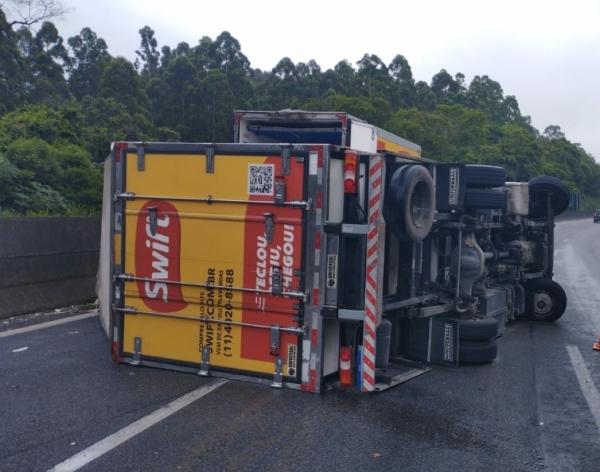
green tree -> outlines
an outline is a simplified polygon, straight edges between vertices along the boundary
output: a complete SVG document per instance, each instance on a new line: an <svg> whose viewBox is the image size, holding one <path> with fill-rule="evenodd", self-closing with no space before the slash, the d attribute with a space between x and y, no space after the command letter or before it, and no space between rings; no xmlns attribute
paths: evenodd
<svg viewBox="0 0 600 472"><path fill-rule="evenodd" d="M55 25L49 22L44 22L34 37L29 29L23 27L17 32L21 51L28 67L28 77L29 101L35 103L47 103L53 105L57 105L68 98L68 89L64 73L64 66L68 60L66 49Z"/></svg>
<svg viewBox="0 0 600 472"><path fill-rule="evenodd" d="M69 85L71 92L76 98L80 99L86 95L96 95L98 91L100 79L104 68L110 60L110 56L108 52L108 47L104 39L98 37L96 33L88 27L84 27L79 34L68 39L68 43L71 49L72 55L69 56L67 67L69 74Z"/></svg>
<svg viewBox="0 0 600 472"><path fill-rule="evenodd" d="M17 37L8 23L1 7L0 9L0 115L13 110L25 101L27 70L26 65L18 48Z"/></svg>
<svg viewBox="0 0 600 472"><path fill-rule="evenodd" d="M147 79L154 77L158 72L160 57L160 53L158 50L158 44L156 39L154 36L155 33L153 29L148 26L145 26L139 30L140 38L140 48L136 50L136 54L142 65L142 75Z"/></svg>
<svg viewBox="0 0 600 472"><path fill-rule="evenodd" d="M387 67L379 57L375 55L366 54L357 62L358 66L357 77L361 85L362 93L370 97L375 96L386 98L390 96L390 92L392 88L392 81Z"/></svg>
<svg viewBox="0 0 600 472"><path fill-rule="evenodd" d="M121 103L128 109L135 113L146 114L148 109L147 98L144 91L141 80L134 67L126 58L118 57L110 60L104 68L98 84L98 96L105 98L114 98L117 102Z"/></svg>
<svg viewBox="0 0 600 472"><path fill-rule="evenodd" d="M396 107L405 107L403 108L414 106L416 101L416 92L415 83L410 65L405 57L401 55L396 55L388 67L389 71L393 78L392 105Z"/></svg>

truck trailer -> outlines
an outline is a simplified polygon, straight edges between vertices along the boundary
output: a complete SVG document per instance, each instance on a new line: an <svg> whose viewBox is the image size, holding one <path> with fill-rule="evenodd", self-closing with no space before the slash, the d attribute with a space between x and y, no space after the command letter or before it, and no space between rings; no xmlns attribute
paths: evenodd
<svg viewBox="0 0 600 472"><path fill-rule="evenodd" d="M494 362L506 324L521 317L548 322L558 319L567 307L564 290L553 279L554 217L568 207L569 193L560 180L544 175L525 182L508 182L503 167L440 163L422 156L419 146L345 113L285 110L277 112L239 111L234 113L233 143L186 143L114 142L106 171L103 233L109 248L102 252L100 283L108 287L100 298L115 361L249 381L318 393L335 385L367 392L383 390L426 372L428 366Z"/></svg>

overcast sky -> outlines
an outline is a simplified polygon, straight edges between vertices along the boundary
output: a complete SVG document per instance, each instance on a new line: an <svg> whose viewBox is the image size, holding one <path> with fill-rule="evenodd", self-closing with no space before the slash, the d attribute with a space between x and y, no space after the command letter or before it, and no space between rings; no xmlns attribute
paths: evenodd
<svg viewBox="0 0 600 472"><path fill-rule="evenodd" d="M202 36L215 37L225 29L241 42L242 50L254 67L270 71L282 57L288 56L295 62L315 59L325 71L344 58L354 64L366 53L376 54L387 64L397 54L405 55L411 65L415 79L429 81L442 67L453 75L458 72L465 73L468 82L475 75L488 75L502 84L505 94L516 95L522 113L531 116L535 127L542 131L550 124L559 124L569 140L579 143L600 161L600 0L504 0L500 1L442 0L365 0L361 1L307 0L240 0L64 0L73 11L56 22L64 38L77 34L83 26L89 26L107 41L111 54L134 59L139 40L138 30L146 24L154 29L160 46L186 41L193 47Z"/></svg>

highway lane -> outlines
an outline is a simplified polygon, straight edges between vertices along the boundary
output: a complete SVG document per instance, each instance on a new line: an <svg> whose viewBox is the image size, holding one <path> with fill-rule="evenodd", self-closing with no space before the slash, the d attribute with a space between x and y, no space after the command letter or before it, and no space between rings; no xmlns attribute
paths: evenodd
<svg viewBox="0 0 600 472"><path fill-rule="evenodd" d="M556 279L563 284L570 300L564 317L550 325L521 322L510 325L500 344L500 356L492 366L438 368L390 391L368 396L335 390L319 396L287 390L278 390L230 381L115 447L80 469L92 471L177 470L377 470L596 471L600 470L600 430L596 420L600 412L594 410L594 392L600 384L600 353L590 350L600 331L600 227L587 219L560 223L557 228ZM0 339L0 471L47 470L183 395L215 381L191 375L113 364L97 320L93 318ZM573 355L580 354L582 363L574 367Z"/></svg>

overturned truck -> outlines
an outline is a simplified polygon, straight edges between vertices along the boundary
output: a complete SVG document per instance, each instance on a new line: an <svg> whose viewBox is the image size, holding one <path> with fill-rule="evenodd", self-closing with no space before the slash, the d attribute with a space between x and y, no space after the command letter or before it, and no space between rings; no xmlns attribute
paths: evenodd
<svg viewBox="0 0 600 472"><path fill-rule="evenodd" d="M506 324L520 317L551 322L561 317L567 304L564 290L553 280L554 216L566 209L570 196L561 181L544 175L525 182L508 182L503 167L440 163L421 157L421 147L345 113L286 111L277 112L236 111L233 144L114 142L107 179L105 235L110 235L101 277L109 288L101 299L102 309L108 318L113 358L119 362L160 367L319 392L331 384L368 391L382 390L423 373L430 364L488 363L494 361Z"/></svg>

